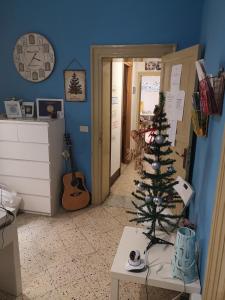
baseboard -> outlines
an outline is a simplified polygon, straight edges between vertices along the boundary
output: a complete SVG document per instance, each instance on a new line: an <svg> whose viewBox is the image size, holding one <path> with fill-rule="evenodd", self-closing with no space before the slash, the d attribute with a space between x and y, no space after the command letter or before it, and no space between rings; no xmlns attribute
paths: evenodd
<svg viewBox="0 0 225 300"><path fill-rule="evenodd" d="M121 168L120 168L115 172L114 173L110 178L110 185L111 187L120 175L121 173Z"/></svg>

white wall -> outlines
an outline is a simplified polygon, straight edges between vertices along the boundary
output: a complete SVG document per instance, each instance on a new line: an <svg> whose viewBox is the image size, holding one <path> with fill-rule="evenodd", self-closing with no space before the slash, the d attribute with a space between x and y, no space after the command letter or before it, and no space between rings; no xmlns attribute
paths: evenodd
<svg viewBox="0 0 225 300"><path fill-rule="evenodd" d="M145 75L147 76L142 76L141 85L141 93L140 100L142 104L142 109L140 112L140 114L153 114L155 106L156 105L159 103L159 98L160 80L160 76L152 76Z"/></svg>
<svg viewBox="0 0 225 300"><path fill-rule="evenodd" d="M140 61L136 61L141 59L135 59L133 60L132 77L132 94L131 113L131 130L139 129L138 128L137 118L138 102L137 96L138 82L138 73L140 72L144 72L145 70L145 62Z"/></svg>
<svg viewBox="0 0 225 300"><path fill-rule="evenodd" d="M121 146L122 136L121 138L122 130L122 112L123 90L123 76L124 72L123 59L113 59L112 66L112 106L111 129L111 176L120 168L121 158ZM138 120L137 116L139 108L139 99L137 99L137 89L141 87L138 86L138 76L140 72L145 72L145 61L148 61L149 59L133 59L132 78L132 86L131 109L131 130L138 129ZM133 140L131 138L131 148L135 147ZM151 61L157 60L159 59L150 59Z"/></svg>
<svg viewBox="0 0 225 300"><path fill-rule="evenodd" d="M158 62L161 60L157 58L146 58L142 59L138 58L134 58L133 61L132 83L132 95L131 116L131 130L138 130L139 126L138 121L138 115L140 103L140 99L137 98L138 94L141 96L140 90L138 93L138 89L140 89L140 86L138 85L139 73L149 72L149 70L145 70L145 63L152 62L150 63ZM135 144L132 138L131 139L131 149L135 148ZM152 94L153 100L155 104L155 100L157 97L157 95ZM151 109L148 105L146 108L147 110L151 110ZM153 71L159 71L157 70L150 70Z"/></svg>
<svg viewBox="0 0 225 300"><path fill-rule="evenodd" d="M124 70L123 59L113 59L112 64L112 100L111 123L111 176L120 168L121 158L121 143L122 137L121 139L122 125L122 112L123 90L123 76Z"/></svg>
<svg viewBox="0 0 225 300"><path fill-rule="evenodd" d="M131 116L131 130L139 129L138 128L138 118L139 104L139 99L137 99L138 91L138 90L140 87L138 85L138 76L140 72L147 72L151 71L152 72L157 71L158 73L158 70L145 70L145 63L150 61L151 63L156 62L158 62L162 59L154 58L146 58L142 59L136 58L138 59L133 59L133 63L132 82L132 97ZM156 95L152 94L153 98L155 99Z"/></svg>

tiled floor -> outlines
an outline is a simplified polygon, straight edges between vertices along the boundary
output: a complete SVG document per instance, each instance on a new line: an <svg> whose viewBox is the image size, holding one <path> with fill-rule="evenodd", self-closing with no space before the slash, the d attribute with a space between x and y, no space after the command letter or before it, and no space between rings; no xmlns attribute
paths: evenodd
<svg viewBox="0 0 225 300"><path fill-rule="evenodd" d="M128 166L120 178L121 182L118 181L112 189L112 195L104 205L97 207L88 208L78 212L67 213L63 212L53 218L26 214L19 215L17 219L22 274L23 296L16 299L23 300L33 299L54 300L66 299L83 300L105 300L110 299L110 276L109 272L124 226L130 224L129 221L130 216L126 213L126 207L130 207L130 194L132 190L132 183L126 178L133 178L128 171L132 172L132 168ZM133 300L146 299L146 294L144 286L128 283L121 283L120 296L120 300ZM154 288L149 288L149 299L154 300L163 300L171 299L178 293ZM0 294L0 300L13 299L12 297ZM123 190L121 195L118 188L119 184L123 186Z"/></svg>

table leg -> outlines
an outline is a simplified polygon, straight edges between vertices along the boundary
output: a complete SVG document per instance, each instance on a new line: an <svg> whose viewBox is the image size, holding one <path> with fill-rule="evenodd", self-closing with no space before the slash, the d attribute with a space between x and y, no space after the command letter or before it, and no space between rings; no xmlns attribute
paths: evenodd
<svg viewBox="0 0 225 300"><path fill-rule="evenodd" d="M119 280L115 279L116 278L111 278L111 300L118 300L119 298Z"/></svg>

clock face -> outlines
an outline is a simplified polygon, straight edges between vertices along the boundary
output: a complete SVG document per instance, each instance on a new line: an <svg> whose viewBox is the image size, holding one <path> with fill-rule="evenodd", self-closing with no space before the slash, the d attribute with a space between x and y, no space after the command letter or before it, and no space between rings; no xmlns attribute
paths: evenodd
<svg viewBox="0 0 225 300"><path fill-rule="evenodd" d="M44 80L49 77L53 70L55 62L54 50L48 40L43 36L39 34L35 33L29 33L20 37L17 41L14 49L13 56L15 66L20 75L25 79L29 81L35 82L39 82Z"/></svg>

